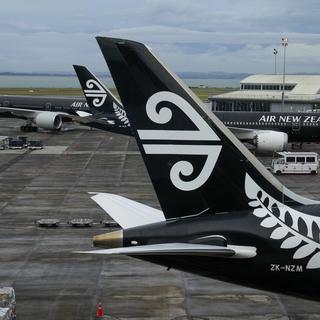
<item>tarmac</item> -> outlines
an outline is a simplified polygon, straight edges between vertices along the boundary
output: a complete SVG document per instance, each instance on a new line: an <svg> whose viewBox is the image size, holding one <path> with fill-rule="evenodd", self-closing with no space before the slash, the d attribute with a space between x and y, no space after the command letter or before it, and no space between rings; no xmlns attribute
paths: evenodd
<svg viewBox="0 0 320 320"><path fill-rule="evenodd" d="M52 133L41 130L37 133L21 134L33 139L41 139L46 148L38 151L20 150L14 151L0 150L0 286L12 286L16 293L18 319L28 320L95 319L98 303L101 302L107 319L128 319L132 320L155 319L197 320L248 319L260 320L267 319L320 319L320 303L256 290L172 270L128 257L102 257L72 253L77 250L91 250L92 236L112 230L102 226L100 221L108 218L105 212L92 201L88 192L108 192L118 194L155 207L159 207L153 188L134 139L71 124L59 133ZM320 176L279 176L284 184L292 190L304 196L320 199ZM23 122L18 119L0 119L0 136L20 136L19 127ZM91 228L74 228L66 223L72 218L90 218L95 222ZM61 219L62 225L56 228L39 228L34 221L43 218ZM305 145L304 150L320 151L320 145ZM265 164L270 166L270 158L262 158Z"/></svg>

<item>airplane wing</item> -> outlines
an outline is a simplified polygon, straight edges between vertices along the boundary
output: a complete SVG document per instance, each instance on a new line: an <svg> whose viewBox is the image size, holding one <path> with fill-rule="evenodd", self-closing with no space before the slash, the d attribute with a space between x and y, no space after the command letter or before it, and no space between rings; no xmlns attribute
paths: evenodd
<svg viewBox="0 0 320 320"><path fill-rule="evenodd" d="M108 249L104 249L88 251L77 251L74 253L83 253L107 255L129 255L136 256L147 255L151 256L160 255L178 255L207 256L221 258L233 258L244 259L251 258L255 257L257 253L255 247L245 246L237 246L229 245L225 247L221 246L208 245L187 243L165 243L161 244L145 245L137 246L116 248Z"/></svg>
<svg viewBox="0 0 320 320"><path fill-rule="evenodd" d="M44 112L50 112L52 111L39 110L35 110L19 108L4 107L0 107L0 112L9 112L14 115L18 117L30 118L34 118L37 115ZM55 114L63 117L67 117L71 118L71 115L67 113L63 112L58 112L54 111Z"/></svg>
<svg viewBox="0 0 320 320"><path fill-rule="evenodd" d="M158 222L165 221L164 215L162 211L137 202L114 194L102 193L89 193L94 195L90 198L93 200L106 212L124 229Z"/></svg>
<svg viewBox="0 0 320 320"><path fill-rule="evenodd" d="M239 133L244 132L253 132L257 130L255 129L246 128L232 127L228 126L229 129L233 132L241 132Z"/></svg>
<svg viewBox="0 0 320 320"><path fill-rule="evenodd" d="M258 130L254 129L243 128L233 127L229 127L228 125L228 127L233 134L240 140L252 140L256 137L257 133Z"/></svg>

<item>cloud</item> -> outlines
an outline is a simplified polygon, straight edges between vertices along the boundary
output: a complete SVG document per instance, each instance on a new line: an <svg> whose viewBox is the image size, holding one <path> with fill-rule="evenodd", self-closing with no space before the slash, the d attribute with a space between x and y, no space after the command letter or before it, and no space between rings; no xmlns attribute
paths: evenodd
<svg viewBox="0 0 320 320"><path fill-rule="evenodd" d="M185 0L130 0L114 1L97 0L93 1L75 0L53 2L40 0L26 1L12 0L1 5L0 40L3 45L0 51L0 71L20 71L33 72L50 71L54 72L67 71L72 72L72 64L77 63L86 64L95 71L104 71L106 67L94 37L98 35L104 35L128 38L146 43L176 71L218 71L264 73L273 72L274 64L273 48L279 48L278 62L280 67L282 51L280 40L283 35L289 36L288 57L288 72L320 72L319 68L320 24L318 23L319 5L317 1L279 0L214 1L210 0L195 1Z"/></svg>

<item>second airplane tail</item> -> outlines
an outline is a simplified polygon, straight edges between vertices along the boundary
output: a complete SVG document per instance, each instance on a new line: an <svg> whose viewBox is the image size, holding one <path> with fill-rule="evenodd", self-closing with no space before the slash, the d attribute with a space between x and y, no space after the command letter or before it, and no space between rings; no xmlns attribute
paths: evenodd
<svg viewBox="0 0 320 320"><path fill-rule="evenodd" d="M112 93L109 89L105 87L101 81L90 71L84 66L73 65L74 69L77 75L91 112L96 119L103 120L105 121L107 125L105 129L108 131L112 131L111 126L117 127L117 132L121 133L125 135L132 135L130 124L125 111L121 103Z"/></svg>

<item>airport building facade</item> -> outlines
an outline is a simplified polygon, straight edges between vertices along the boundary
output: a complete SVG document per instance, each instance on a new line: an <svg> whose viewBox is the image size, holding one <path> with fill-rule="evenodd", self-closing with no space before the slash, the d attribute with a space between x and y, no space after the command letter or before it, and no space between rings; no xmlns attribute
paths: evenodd
<svg viewBox="0 0 320 320"><path fill-rule="evenodd" d="M223 94L210 96L209 99L211 105L212 111L224 111L281 112L320 112L320 76L316 75L288 75L285 77L284 94L284 104L282 108L282 85L283 79L282 75L253 75L243 79L240 83L240 90L235 91Z"/></svg>

